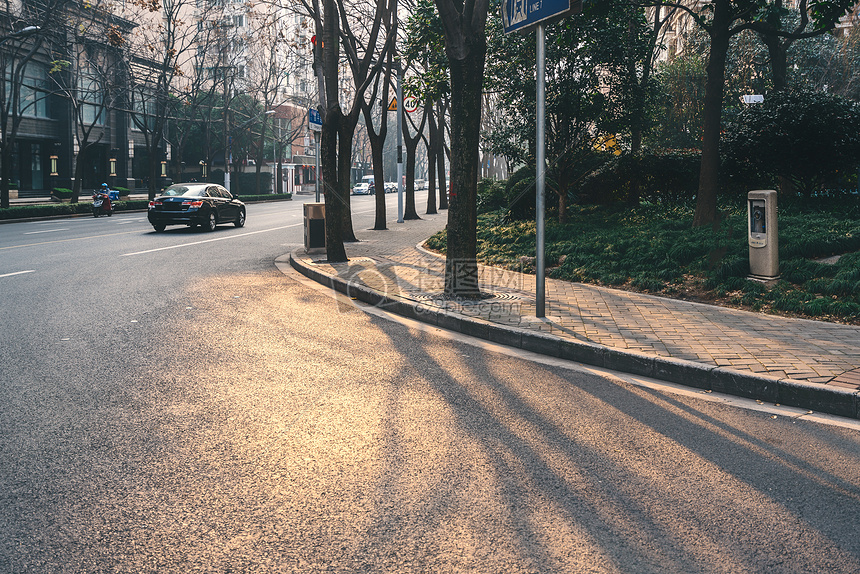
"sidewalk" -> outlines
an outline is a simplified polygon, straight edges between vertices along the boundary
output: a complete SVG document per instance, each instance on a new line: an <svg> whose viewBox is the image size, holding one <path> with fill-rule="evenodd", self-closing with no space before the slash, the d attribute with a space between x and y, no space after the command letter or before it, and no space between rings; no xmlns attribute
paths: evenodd
<svg viewBox="0 0 860 574"><path fill-rule="evenodd" d="M290 255L291 265L303 274L368 303L380 305L396 313L503 344L625 372L716 391L860 419L860 327L766 315L557 280L546 280L546 319L535 318L535 276L481 266L480 289L493 297L477 302L455 302L442 299L445 260L420 248L419 244L446 225L445 212L402 223L390 222L388 231L355 230L360 242L346 245L349 263L326 264L324 251L307 253L301 248Z"/></svg>

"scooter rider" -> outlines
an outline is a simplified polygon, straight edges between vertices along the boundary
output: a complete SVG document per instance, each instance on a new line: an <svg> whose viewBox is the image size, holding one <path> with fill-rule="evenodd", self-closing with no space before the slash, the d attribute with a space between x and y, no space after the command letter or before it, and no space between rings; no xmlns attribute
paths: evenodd
<svg viewBox="0 0 860 574"><path fill-rule="evenodd" d="M94 217L104 214L110 216L113 210L112 201L112 194L117 194L118 198L118 193L110 190L109 186L105 183L103 183L100 189L95 191L93 194L93 213Z"/></svg>
<svg viewBox="0 0 860 574"><path fill-rule="evenodd" d="M107 194L111 201L115 201L119 200L119 192L115 190L111 190L107 183L102 183L100 188L101 193Z"/></svg>

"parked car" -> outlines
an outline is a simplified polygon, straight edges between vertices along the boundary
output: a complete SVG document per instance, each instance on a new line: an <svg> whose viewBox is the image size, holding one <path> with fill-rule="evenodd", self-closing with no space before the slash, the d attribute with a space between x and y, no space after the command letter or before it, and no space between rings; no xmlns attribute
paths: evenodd
<svg viewBox="0 0 860 574"><path fill-rule="evenodd" d="M384 186L385 188L385 193L396 193L397 191L397 184L394 182L385 182Z"/></svg>
<svg viewBox="0 0 860 574"><path fill-rule="evenodd" d="M356 184L353 188L352 193L354 195L367 195L372 194L369 184L364 182L361 182Z"/></svg>
<svg viewBox="0 0 860 574"><path fill-rule="evenodd" d="M246 208L244 203L222 186L208 183L178 183L170 186L163 191L161 195L149 202L147 218L157 232L163 232L167 225L186 225L190 227L200 226L207 231L214 231L217 225L223 223L232 223L237 227L243 227L246 219Z"/></svg>

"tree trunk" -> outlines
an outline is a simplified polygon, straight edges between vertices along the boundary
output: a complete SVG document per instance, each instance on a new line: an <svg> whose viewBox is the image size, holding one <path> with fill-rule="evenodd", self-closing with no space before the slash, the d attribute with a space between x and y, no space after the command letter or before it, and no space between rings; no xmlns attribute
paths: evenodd
<svg viewBox="0 0 860 574"><path fill-rule="evenodd" d="M405 207L403 216L404 220L415 220L420 219L417 213L415 203L415 174L418 138L420 140L420 134L411 146L408 140L405 140L407 154L406 167L406 187L405 192L406 196Z"/></svg>
<svg viewBox="0 0 860 574"><path fill-rule="evenodd" d="M559 203L558 210L558 219L560 224L566 224L568 219L567 214L568 211L567 208L568 201L566 191L557 193Z"/></svg>
<svg viewBox="0 0 860 574"><path fill-rule="evenodd" d="M262 158L262 154L259 155L255 162L255 194L260 195L262 191L261 188L261 178Z"/></svg>
<svg viewBox="0 0 860 574"><path fill-rule="evenodd" d="M336 182L327 184L330 193L335 192L341 203L340 221L341 219L343 241L350 242L357 242L352 223L351 214L351 197L350 192L352 145L354 134L354 125L349 127L350 119L341 115L338 143L338 155L337 162L338 176Z"/></svg>
<svg viewBox="0 0 860 574"><path fill-rule="evenodd" d="M6 209L10 207L10 191L11 161L12 157L11 150L11 145L6 141L2 141L2 151L0 151L0 155L2 155L2 160L0 160L0 166L2 166L2 174L0 174L0 208Z"/></svg>
<svg viewBox="0 0 860 574"><path fill-rule="evenodd" d="M343 243L342 202L335 189L330 187L333 183L336 187L338 176L338 133L342 115L336 99L328 110L322 129L322 136L320 150L320 160L322 175L321 187L324 194L325 212L325 227L327 260L331 262L344 262L348 260Z"/></svg>
<svg viewBox="0 0 860 574"><path fill-rule="evenodd" d="M153 200L157 194L159 187L158 183L159 181L161 172L160 167L160 161L157 156L158 154L158 147L153 147L150 151L150 155L148 163L149 178L148 187L148 196L150 200Z"/></svg>
<svg viewBox="0 0 860 574"><path fill-rule="evenodd" d="M725 78L725 68L729 42L730 7L729 0L715 0L713 4L714 8L709 59L706 71L706 81L703 111L704 118L702 152L700 171L700 179L693 225L698 226L710 224L717 220L717 199L719 188L720 154L719 150L722 106Z"/></svg>
<svg viewBox="0 0 860 574"><path fill-rule="evenodd" d="M480 297L477 262L477 214L476 209L482 88L486 46L474 38L463 59L449 59L451 84L451 146L453 151L451 161L451 177L452 189L449 200L448 227L445 284L445 294L452 297L475 298Z"/></svg>
<svg viewBox="0 0 860 574"><path fill-rule="evenodd" d="M642 128L641 121L634 121L631 127L631 141L630 158L634 164L628 190L627 204L631 206L638 206L640 202L641 190L640 177L641 169L640 171L639 153L641 149L642 135Z"/></svg>
<svg viewBox="0 0 860 574"><path fill-rule="evenodd" d="M437 161L437 165L439 192L439 209L443 209L447 210L449 206L448 199L448 189L445 172L445 164L444 141L445 130L444 125L444 109L441 103L437 103L437 114L438 124L435 154Z"/></svg>
<svg viewBox="0 0 860 574"><path fill-rule="evenodd" d="M74 177L72 185L72 197L69 203L76 203L79 201L82 188L83 165L86 164L84 160L89 146L84 145L79 147L79 150L75 161L74 172Z"/></svg>
<svg viewBox="0 0 860 574"><path fill-rule="evenodd" d="M436 124L433 103L429 98L425 104L428 116L429 128L429 135L427 149L428 181L428 189L426 215L438 213L436 206L436 161L434 148L436 136Z"/></svg>
<svg viewBox="0 0 860 574"><path fill-rule="evenodd" d="M780 38L774 35L762 35L760 37L767 47L771 64L772 79L774 91L780 91L785 89L787 80L787 42L783 43Z"/></svg>
<svg viewBox="0 0 860 574"><path fill-rule="evenodd" d="M387 230L385 194L379 191L384 191L383 149L387 134L387 112L383 111L380 121L379 133L374 131L370 106L363 106L367 136L371 147L371 161L374 178L375 200L375 220L373 230Z"/></svg>
<svg viewBox="0 0 860 574"><path fill-rule="evenodd" d="M387 230L386 213L386 199L384 187L384 167L383 150L385 135L388 130L381 130L378 137L374 137L370 135L370 131L368 128L368 133L371 143L371 152L372 168L374 179L375 201L375 221L373 230Z"/></svg>
<svg viewBox="0 0 860 574"><path fill-rule="evenodd" d="M406 183L406 201L404 215L404 220L415 220L420 219L417 213L415 205L415 176L418 146L422 138L422 134L428 115L424 112L419 126L416 126L414 137L409 134L409 124L412 122L405 117L402 123L402 129L403 143L406 150L406 171L405 175Z"/></svg>
<svg viewBox="0 0 860 574"><path fill-rule="evenodd" d="M339 102L339 15L334 0L325 0L323 7L324 20L322 29L314 48L315 52L314 67L320 80L321 103L320 108L323 122L321 134L320 159L321 179L318 184L324 194L325 212L325 240L328 262L348 262L344 246L342 213L343 201L339 194L339 181L340 164L338 160L338 138L344 118Z"/></svg>

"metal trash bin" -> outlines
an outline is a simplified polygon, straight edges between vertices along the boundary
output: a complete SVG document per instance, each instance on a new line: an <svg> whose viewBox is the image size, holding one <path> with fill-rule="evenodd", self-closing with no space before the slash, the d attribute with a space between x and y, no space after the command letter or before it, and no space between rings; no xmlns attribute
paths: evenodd
<svg viewBox="0 0 860 574"><path fill-rule="evenodd" d="M304 239L305 249L325 248L325 203L304 203Z"/></svg>

